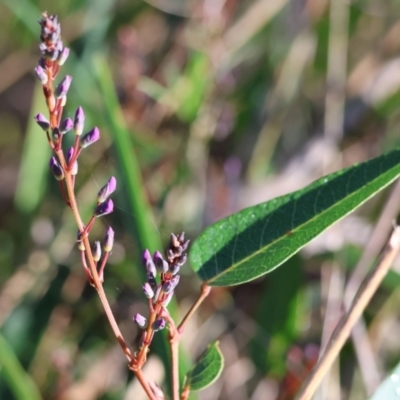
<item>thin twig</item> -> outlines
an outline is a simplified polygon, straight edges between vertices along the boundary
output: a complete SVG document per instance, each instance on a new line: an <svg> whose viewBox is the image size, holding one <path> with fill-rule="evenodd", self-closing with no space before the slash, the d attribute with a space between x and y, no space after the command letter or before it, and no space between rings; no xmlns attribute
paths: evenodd
<svg viewBox="0 0 400 400"><path fill-rule="evenodd" d="M332 335L322 356L307 378L296 397L296 400L307 400L311 399L324 376L333 363L350 334L353 327L366 307L393 263L400 249L400 226L395 228L387 244L380 261L369 276L365 279L358 292L349 310L342 318Z"/></svg>
<svg viewBox="0 0 400 400"><path fill-rule="evenodd" d="M182 334L184 329L187 322L190 318L196 311L204 300L209 294L212 288L205 283L204 282L201 286L201 291L198 298L197 299L183 319L181 323L179 324L177 329L180 335L181 334Z"/></svg>

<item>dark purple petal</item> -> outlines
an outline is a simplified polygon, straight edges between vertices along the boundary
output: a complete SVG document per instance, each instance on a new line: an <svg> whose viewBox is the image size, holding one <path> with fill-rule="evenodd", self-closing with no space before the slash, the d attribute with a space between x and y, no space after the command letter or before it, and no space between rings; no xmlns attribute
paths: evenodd
<svg viewBox="0 0 400 400"><path fill-rule="evenodd" d="M109 199L103 203L99 204L94 210L94 216L98 217L109 214L113 211L114 207L113 201L110 199Z"/></svg>
<svg viewBox="0 0 400 400"><path fill-rule="evenodd" d="M49 164L50 168L52 171L56 179L60 181L60 180L64 179L64 172L54 156L52 157L51 158Z"/></svg>
<svg viewBox="0 0 400 400"><path fill-rule="evenodd" d="M50 124L49 122L43 114L39 113L34 118L37 124L45 131L46 131L50 128Z"/></svg>
<svg viewBox="0 0 400 400"><path fill-rule="evenodd" d="M100 132L98 128L96 127L93 128L93 129L81 137L80 142L80 146L83 148L85 148L97 141L100 137Z"/></svg>
<svg viewBox="0 0 400 400"><path fill-rule="evenodd" d="M152 325L152 329L155 331L158 331L164 329L166 325L166 323L165 319L161 318L160 318L156 320L155 320Z"/></svg>

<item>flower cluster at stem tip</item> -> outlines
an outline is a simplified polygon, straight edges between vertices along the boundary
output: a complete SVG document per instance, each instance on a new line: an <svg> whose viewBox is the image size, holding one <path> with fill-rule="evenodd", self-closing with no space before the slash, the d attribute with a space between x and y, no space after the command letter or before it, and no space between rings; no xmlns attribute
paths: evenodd
<svg viewBox="0 0 400 400"><path fill-rule="evenodd" d="M189 240L185 240L184 232L178 235L172 233L170 243L166 251L166 258L157 250L152 257L148 249L143 252L142 262L146 270L147 281L142 286L144 295L151 301L151 311L156 311L156 315L151 325L153 332L165 328L166 322L162 315L165 308L169 303L180 280L178 273L180 269L187 260L187 256L186 251L189 244ZM146 318L140 314L136 314L133 319L141 329L145 329L149 326ZM156 277L159 276L158 283Z"/></svg>
<svg viewBox="0 0 400 400"><path fill-rule="evenodd" d="M73 211L78 212L74 193L75 179L78 172L78 159L82 150L99 140L100 136L99 128L95 127L84 134L85 114L81 106L77 108L73 119L69 118L62 119L63 111L67 101L67 95L73 78L67 74L55 87L54 81L69 55L69 48L65 47L60 39L61 29L57 16L49 15L45 12L38 22L41 28L39 48L41 53L38 65L35 69L35 74L42 85L44 95L49 115L49 119L39 112L34 118L39 127L45 131L48 142L54 153L49 162L49 166L55 178L59 182L60 188L64 201ZM96 218L109 214L113 211L114 207L113 201L108 197L116 190L117 180L112 176L107 183L98 191L97 202L93 210L92 217L86 225L81 225L78 234L78 247L82 253L82 263L89 282L94 285L92 273L86 264L85 246L82 242L82 238L88 235ZM110 226L105 235L103 243L104 256L98 270L99 280L103 282L103 272L108 256L112 250L114 239L114 232ZM74 145L65 152L62 145L64 135L73 130L75 136ZM101 259L102 248L98 241L92 246L92 258L96 265Z"/></svg>

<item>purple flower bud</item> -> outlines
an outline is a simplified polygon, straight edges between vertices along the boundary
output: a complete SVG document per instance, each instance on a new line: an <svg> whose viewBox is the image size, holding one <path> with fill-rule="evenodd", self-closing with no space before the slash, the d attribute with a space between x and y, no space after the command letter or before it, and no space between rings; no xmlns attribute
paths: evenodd
<svg viewBox="0 0 400 400"><path fill-rule="evenodd" d="M96 127L95 127L87 133L81 137L80 142L80 144L81 148L85 148L97 141L100 137L100 132L98 128Z"/></svg>
<svg viewBox="0 0 400 400"><path fill-rule="evenodd" d="M185 253L183 254L177 259L175 263L180 267L187 261L187 254Z"/></svg>
<svg viewBox="0 0 400 400"><path fill-rule="evenodd" d="M151 286L148 282L147 282L143 284L142 288L145 296L150 299L154 297L154 292Z"/></svg>
<svg viewBox="0 0 400 400"><path fill-rule="evenodd" d="M103 202L115 191L117 184L115 177L111 177L107 183L107 184L102 187L98 193L97 199L98 203L102 203Z"/></svg>
<svg viewBox="0 0 400 400"><path fill-rule="evenodd" d="M71 130L73 127L73 121L69 118L67 118L63 121L62 121L59 127L59 132L60 130L61 134L64 134Z"/></svg>
<svg viewBox="0 0 400 400"><path fill-rule="evenodd" d="M167 281L163 283L162 288L163 292L166 293L170 293L172 290L172 285L171 281Z"/></svg>
<svg viewBox="0 0 400 400"><path fill-rule="evenodd" d="M156 320L155 320L152 325L152 329L155 331L158 331L164 329L166 325L166 323L165 319L161 318L160 318Z"/></svg>
<svg viewBox="0 0 400 400"><path fill-rule="evenodd" d="M137 313L133 318L134 322L142 329L145 329L147 326L147 319L143 316L142 315Z"/></svg>
<svg viewBox="0 0 400 400"><path fill-rule="evenodd" d="M44 69L39 65L35 68L34 72L35 71L36 76L40 82L44 85L48 82L48 76Z"/></svg>
<svg viewBox="0 0 400 400"><path fill-rule="evenodd" d="M172 292L175 288L179 282L181 276L177 275L170 280L163 283L162 288L163 292L168 293Z"/></svg>
<svg viewBox="0 0 400 400"><path fill-rule="evenodd" d="M97 262L100 260L101 256L101 246L99 241L95 241L92 248L93 259L96 263Z"/></svg>
<svg viewBox="0 0 400 400"><path fill-rule="evenodd" d="M71 84L72 78L72 77L68 75L64 77L64 78L55 89L54 94L57 99L64 97L67 93Z"/></svg>
<svg viewBox="0 0 400 400"><path fill-rule="evenodd" d="M85 115L83 110L82 107L78 107L78 108L75 113L74 124L74 130L76 135L79 136L82 134L84 126Z"/></svg>
<svg viewBox="0 0 400 400"><path fill-rule="evenodd" d="M154 254L153 259L155 265L157 269L160 273L165 273L168 271L169 267L168 263L164 260L162 254L158 251L157 250Z"/></svg>
<svg viewBox="0 0 400 400"><path fill-rule="evenodd" d="M69 55L70 49L66 47L64 47L64 48L60 53L58 56L57 63L60 66L62 66L65 62L67 59Z"/></svg>
<svg viewBox="0 0 400 400"><path fill-rule="evenodd" d="M64 180L64 172L62 168L59 164L54 156L52 157L51 157L49 165L55 177L58 181L61 181L63 178Z"/></svg>
<svg viewBox="0 0 400 400"><path fill-rule="evenodd" d="M148 275L153 275L151 276L155 277L157 273L156 268L150 253L148 249L147 249L143 252L142 259L143 264L145 267Z"/></svg>
<svg viewBox="0 0 400 400"><path fill-rule="evenodd" d="M114 230L110 227L109 226L106 232L103 244L103 248L105 252L111 252L113 247L114 241Z"/></svg>
<svg viewBox="0 0 400 400"><path fill-rule="evenodd" d="M76 175L78 172L78 164L77 160L75 160L71 168L70 172L72 175ZM69 164L71 160L74 153L74 148L72 147L68 150L67 155L67 160L68 164Z"/></svg>
<svg viewBox="0 0 400 400"><path fill-rule="evenodd" d="M45 131L46 131L50 128L50 124L49 122L43 114L39 113L34 118L37 124Z"/></svg>
<svg viewBox="0 0 400 400"><path fill-rule="evenodd" d="M114 207L113 201L110 199L109 199L103 203L99 204L94 210L93 215L96 217L98 217L109 214L113 211Z"/></svg>

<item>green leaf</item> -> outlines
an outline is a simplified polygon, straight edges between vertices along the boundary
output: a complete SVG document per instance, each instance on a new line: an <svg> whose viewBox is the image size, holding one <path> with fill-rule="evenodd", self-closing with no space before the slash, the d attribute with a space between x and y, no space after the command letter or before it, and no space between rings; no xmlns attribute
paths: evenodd
<svg viewBox="0 0 400 400"><path fill-rule="evenodd" d="M395 368L391 374L384 380L370 399L371 400L398 400L400 395L400 362Z"/></svg>
<svg viewBox="0 0 400 400"><path fill-rule="evenodd" d="M0 362L1 374L8 385L16 400L26 400L24 399L38 400L42 399L39 391L35 384L23 368L20 363L13 350L1 334L0 335Z"/></svg>
<svg viewBox="0 0 400 400"><path fill-rule="evenodd" d="M222 371L224 363L223 356L219 348L219 342L217 341L208 346L208 347L198 361L186 376L185 384L184 387L194 391L202 390L212 384L220 375Z"/></svg>
<svg viewBox="0 0 400 400"><path fill-rule="evenodd" d="M329 175L314 182L306 188L241 211L226 218L208 227L198 239L193 243L190 254L191 265L201 279L211 286L224 286L235 285L250 281L267 273L276 268L330 226L341 219L396 179L400 173L400 150L397 149L387 154Z"/></svg>

